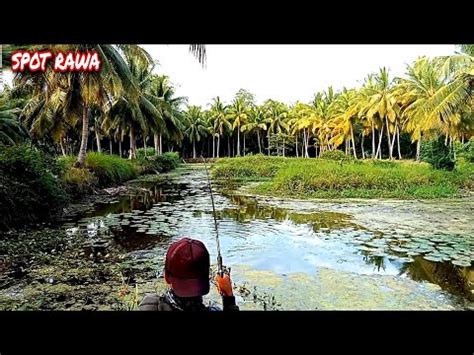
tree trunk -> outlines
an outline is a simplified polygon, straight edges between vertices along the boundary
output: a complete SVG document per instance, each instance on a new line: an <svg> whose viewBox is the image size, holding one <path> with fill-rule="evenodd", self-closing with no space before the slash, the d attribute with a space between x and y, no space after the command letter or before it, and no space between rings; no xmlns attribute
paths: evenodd
<svg viewBox="0 0 474 355"><path fill-rule="evenodd" d="M416 161L420 161L420 157L421 143L421 135L417 142L416 151Z"/></svg>
<svg viewBox="0 0 474 355"><path fill-rule="evenodd" d="M299 157L298 146L298 133L296 133L295 136L295 149L297 159Z"/></svg>
<svg viewBox="0 0 474 355"><path fill-rule="evenodd" d="M216 154L217 158L219 158L220 144L220 133L217 138L217 150Z"/></svg>
<svg viewBox="0 0 474 355"><path fill-rule="evenodd" d="M399 124L395 123L395 129L392 137L391 146L392 157L393 157L393 153L395 144L396 136L398 125Z"/></svg>
<svg viewBox="0 0 474 355"><path fill-rule="evenodd" d="M257 128L256 134L257 132L257 141L260 155L262 152L260 138L259 130Z"/></svg>
<svg viewBox="0 0 474 355"><path fill-rule="evenodd" d="M379 133L379 141L377 150L376 155L376 159L380 159L382 158L381 145L383 136L384 126L382 123L382 127Z"/></svg>
<svg viewBox="0 0 474 355"><path fill-rule="evenodd" d="M193 159L196 159L196 151L195 140L193 140Z"/></svg>
<svg viewBox="0 0 474 355"><path fill-rule="evenodd" d="M61 138L59 142L59 143L62 153L63 156L66 156L66 152L63 144L63 139Z"/></svg>
<svg viewBox="0 0 474 355"><path fill-rule="evenodd" d="M362 159L365 159L364 141L365 139L364 133L362 131L361 143Z"/></svg>
<svg viewBox="0 0 474 355"><path fill-rule="evenodd" d="M122 151L122 142L123 141L119 140L119 155L122 159L123 156Z"/></svg>
<svg viewBox="0 0 474 355"><path fill-rule="evenodd" d="M397 132L396 130L397 136L397 146L398 156L399 160L403 160L402 159L400 148L400 131L398 125L397 126Z"/></svg>
<svg viewBox="0 0 474 355"><path fill-rule="evenodd" d="M215 138L216 137L212 136L212 158L215 158Z"/></svg>
<svg viewBox="0 0 474 355"><path fill-rule="evenodd" d="M96 129L95 131L94 129L95 133L96 140L97 146L97 150L100 154L101 152L101 144L99 135Z"/></svg>
<svg viewBox="0 0 474 355"><path fill-rule="evenodd" d="M155 156L158 156L159 154L159 138L158 134L155 133L154 136L154 142Z"/></svg>
<svg viewBox="0 0 474 355"><path fill-rule="evenodd" d="M306 133L306 150L305 155L306 153L306 158L309 158L309 151L308 153L309 145L309 127L308 129L308 133Z"/></svg>
<svg viewBox="0 0 474 355"><path fill-rule="evenodd" d="M243 134L243 153L244 157L246 155L245 150L246 152L246 136L247 135Z"/></svg>
<svg viewBox="0 0 474 355"><path fill-rule="evenodd" d="M88 113L88 108L84 103L83 107L82 122L82 130L81 143L78 156L78 159L75 165L77 167L83 167L85 162L87 149L88 135L89 126Z"/></svg>
<svg viewBox="0 0 474 355"><path fill-rule="evenodd" d="M352 124L350 128L351 133L351 137L353 150L354 158L357 159L358 159L357 156L355 140Z"/></svg>
<svg viewBox="0 0 474 355"><path fill-rule="evenodd" d="M129 139L130 137L130 146L129 159L135 159L136 157L136 139L135 135L134 128L133 126L130 126Z"/></svg>
<svg viewBox="0 0 474 355"><path fill-rule="evenodd" d="M163 144L162 135L160 132L159 137L159 153L160 155L163 154Z"/></svg>
<svg viewBox="0 0 474 355"><path fill-rule="evenodd" d="M390 161L392 158L392 144L391 137L390 133L389 126L388 118L386 117L387 135L388 142L389 156Z"/></svg>
<svg viewBox="0 0 474 355"><path fill-rule="evenodd" d="M230 141L230 137L228 137L228 156L231 157Z"/></svg>
<svg viewBox="0 0 474 355"><path fill-rule="evenodd" d="M239 122L237 129L238 127L237 134L237 144L236 148L237 150L236 155L239 156L240 156L240 124Z"/></svg>
<svg viewBox="0 0 474 355"><path fill-rule="evenodd" d="M371 155L372 153L372 159L375 159L376 157L375 152L376 154L375 143L375 129L373 121L372 123L372 150Z"/></svg>
<svg viewBox="0 0 474 355"><path fill-rule="evenodd" d="M267 155L270 156L270 149L271 151L270 146L270 128L267 133Z"/></svg>
<svg viewBox="0 0 474 355"><path fill-rule="evenodd" d="M309 130L308 128L308 133L306 135L305 153L305 158L309 158L309 154L308 150L309 146Z"/></svg>
<svg viewBox="0 0 474 355"><path fill-rule="evenodd" d="M113 148L112 139L109 139L109 154L112 155L113 153Z"/></svg>

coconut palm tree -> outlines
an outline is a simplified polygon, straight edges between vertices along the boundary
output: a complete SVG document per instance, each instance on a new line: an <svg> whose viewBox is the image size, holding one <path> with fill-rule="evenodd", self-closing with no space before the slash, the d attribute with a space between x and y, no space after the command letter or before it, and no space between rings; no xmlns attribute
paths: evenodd
<svg viewBox="0 0 474 355"><path fill-rule="evenodd" d="M201 138L205 136L207 131L205 123L203 116L203 113L200 106L189 106L185 114L186 120L186 128L185 133L188 138L192 143L193 147L193 158L196 159L196 141L199 142Z"/></svg>
<svg viewBox="0 0 474 355"><path fill-rule="evenodd" d="M262 107L256 106L250 109L249 115L249 119L242 127L242 132L244 133L246 132L250 134L255 132L257 137L257 142L259 153L262 153L262 146L260 133L262 130L265 131L267 130L267 125L268 121L265 117Z"/></svg>
<svg viewBox="0 0 474 355"><path fill-rule="evenodd" d="M164 129L154 132L154 138L155 154L157 155L162 154L163 150L162 146L163 142L163 136L174 141L181 141L184 137L183 133L185 128L182 123L182 113L181 106L187 102L187 97L175 97L175 91L173 86L169 80L169 76L159 75L153 75L151 79L151 84L148 92L151 97L150 101L155 105L160 112L160 116L164 123Z"/></svg>
<svg viewBox="0 0 474 355"><path fill-rule="evenodd" d="M271 135L279 134L283 134L289 131L288 119L289 115L289 110L287 106L279 101L269 99L264 102L262 107L264 118L268 123L267 138L268 148L268 155L270 155L271 146L270 141ZM279 148L277 145L277 154L279 154Z"/></svg>
<svg viewBox="0 0 474 355"><path fill-rule="evenodd" d="M247 103L247 101L244 97L240 96L236 96L227 111L227 116L232 122L232 127L233 129L237 128L237 140L236 155L240 157L240 139L241 125L245 123L249 116L249 112L250 108Z"/></svg>
<svg viewBox="0 0 474 355"><path fill-rule="evenodd" d="M21 124L18 117L22 109L15 107L15 102L10 101L5 92L0 95L0 144L14 144L21 141L28 136L28 132Z"/></svg>
<svg viewBox="0 0 474 355"><path fill-rule="evenodd" d="M232 129L232 125L229 120L227 113L228 107L221 101L219 96L212 100L210 112L214 125L214 129L217 133L217 140L216 157L219 157L220 151L220 140L224 133L226 129L230 130Z"/></svg>
<svg viewBox="0 0 474 355"><path fill-rule="evenodd" d="M388 144L389 158L392 159L393 155L393 149L396 135L399 134L399 122L400 108L392 89L393 85L392 80L390 80L388 71L385 67L380 69L379 73L374 76L375 84L374 86L369 88L370 90L365 112L369 120L373 121L377 118L382 122L378 152L381 155L380 145L384 127L387 135Z"/></svg>

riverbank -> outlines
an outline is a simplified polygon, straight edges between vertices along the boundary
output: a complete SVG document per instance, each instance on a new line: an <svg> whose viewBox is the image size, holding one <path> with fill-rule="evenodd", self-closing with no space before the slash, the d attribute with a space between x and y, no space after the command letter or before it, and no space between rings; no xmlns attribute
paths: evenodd
<svg viewBox="0 0 474 355"><path fill-rule="evenodd" d="M118 186L143 174L157 174L173 170L180 164L179 156L175 153L166 153L159 156L141 157L133 160L123 159L118 156L94 152L88 153L82 167L75 167L76 158L72 156L60 157L56 158L31 145L26 144L7 148L0 150L0 214L2 218L0 222L0 230L11 230L19 227L23 228L47 222L51 217L69 213L74 209L74 204L88 196L103 195L111 194L105 188Z"/></svg>
<svg viewBox="0 0 474 355"><path fill-rule="evenodd" d="M312 198L371 198L426 199L459 197L473 194L474 188L474 165L469 163L459 164L453 171L437 170L425 163L419 163L411 161L380 161L376 160L352 161L336 161L320 159L286 158L258 155L236 158L227 158L221 159L213 166L213 177L225 181L241 182L258 181L250 190L254 193L279 197L288 197L305 199Z"/></svg>
<svg viewBox="0 0 474 355"><path fill-rule="evenodd" d="M462 198L457 204L414 201L408 204L391 200L377 200L330 202L296 201L287 199L244 197L237 190L231 195L223 194L217 188L214 195L225 266L231 266L237 301L242 310L260 309L302 310L317 309L398 309L472 309L472 267L456 265L471 258L472 242L473 202ZM97 200L83 216L56 226L43 226L35 230L8 233L0 238L0 310L112 310L133 309L147 292L162 292L167 288L162 276L165 255L170 243L184 236L200 239L209 248L212 264L216 259L216 251L212 212L205 171L203 165L187 164L167 174L144 176L126 183L127 191L103 201ZM220 297L213 286L206 300L220 302Z"/></svg>

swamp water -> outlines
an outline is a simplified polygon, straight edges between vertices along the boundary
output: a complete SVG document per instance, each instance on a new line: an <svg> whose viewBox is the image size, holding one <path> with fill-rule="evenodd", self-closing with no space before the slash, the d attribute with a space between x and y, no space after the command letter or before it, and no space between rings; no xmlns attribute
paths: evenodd
<svg viewBox="0 0 474 355"><path fill-rule="evenodd" d="M473 309L474 257L474 200L401 201L385 200L302 201L253 196L232 187L216 183L215 201L224 264L231 267L237 301L241 309L321 310L344 309L370 310ZM211 253L211 263L217 257L211 202L203 166L193 165L162 176L129 182L134 188L126 195L92 206L84 218L40 230L0 236L0 309L125 309L138 292L138 300L147 292L159 292L166 289L162 275L164 256L170 243L183 236L199 239L205 243ZM219 302L219 297L213 286L205 301Z"/></svg>

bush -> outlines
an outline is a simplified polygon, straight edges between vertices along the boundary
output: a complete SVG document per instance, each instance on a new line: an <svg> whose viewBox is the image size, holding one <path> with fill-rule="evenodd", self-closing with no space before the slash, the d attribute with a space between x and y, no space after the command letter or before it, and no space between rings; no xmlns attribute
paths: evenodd
<svg viewBox="0 0 474 355"><path fill-rule="evenodd" d="M62 175L62 180L65 186L66 191L72 196L76 196L86 194L92 192L93 187L97 185L97 179L94 174L85 168L76 168L72 166L65 170Z"/></svg>
<svg viewBox="0 0 474 355"><path fill-rule="evenodd" d="M137 177L138 168L135 163L129 160L118 157L118 156L95 152L88 152L86 158L84 168L74 168L73 166L77 158L72 156L58 158L59 163L63 170L62 175L63 181L68 185L68 189L77 193L85 192L93 186L104 187L113 184L118 184Z"/></svg>
<svg viewBox="0 0 474 355"><path fill-rule="evenodd" d="M138 148L136 151L136 156L137 160L142 161L144 158L145 160L145 148ZM155 155L155 149L153 148L147 148L146 151L146 157L151 157Z"/></svg>
<svg viewBox="0 0 474 355"><path fill-rule="evenodd" d="M437 169L453 170L455 165L455 161L453 151L450 147L446 146L443 137L439 137L438 139L427 141L422 142L420 152L420 156L421 160L427 162Z"/></svg>
<svg viewBox="0 0 474 355"><path fill-rule="evenodd" d="M341 161L350 161L354 160L353 156L349 155L347 155L343 152L340 150L334 150L332 151L325 151L321 154L320 158L324 160Z"/></svg>
<svg viewBox="0 0 474 355"><path fill-rule="evenodd" d="M455 145L456 154L457 158L461 157L465 159L470 163L474 163L474 137L471 137L471 138L467 143L463 144L459 142L456 142Z"/></svg>
<svg viewBox="0 0 474 355"><path fill-rule="evenodd" d="M67 200L67 195L58 177L61 169L55 160L44 153L29 145L21 145L4 148L0 151L0 213L2 217L0 223L0 229L8 228L22 223L39 221L49 216L53 210L63 205Z"/></svg>
<svg viewBox="0 0 474 355"><path fill-rule="evenodd" d="M179 166L180 160L179 154L175 152L169 152L156 156L148 156L145 159L144 155L140 160L137 154L137 160L141 167L143 173L158 173L167 172L172 170Z"/></svg>

